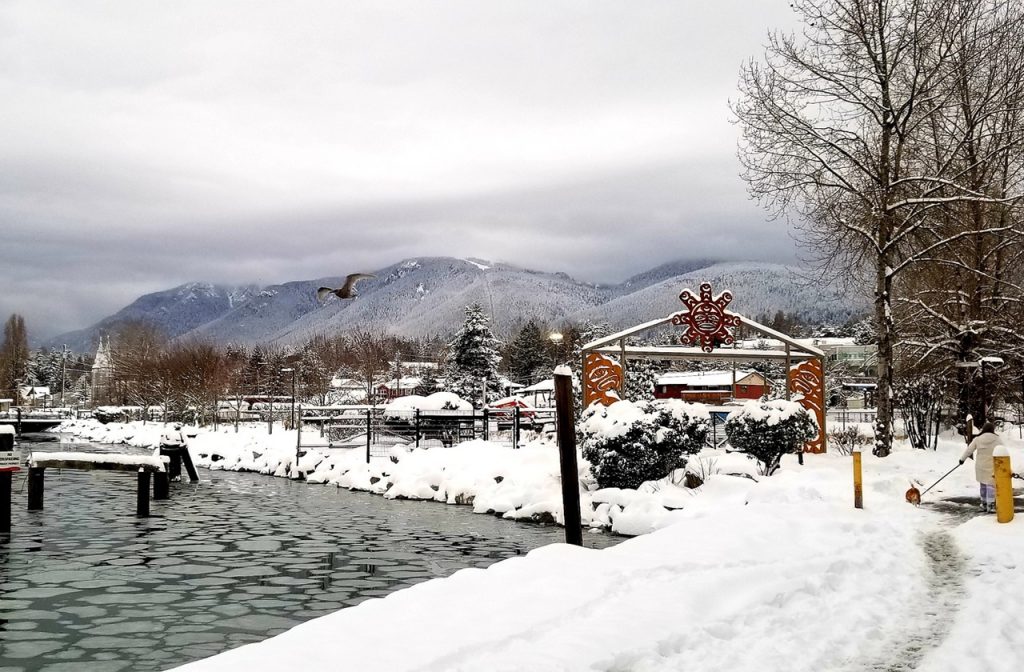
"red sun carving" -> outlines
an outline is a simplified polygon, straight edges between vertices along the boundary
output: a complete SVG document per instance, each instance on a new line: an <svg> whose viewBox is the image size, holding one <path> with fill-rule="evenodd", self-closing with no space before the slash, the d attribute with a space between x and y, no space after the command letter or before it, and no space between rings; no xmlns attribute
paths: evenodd
<svg viewBox="0 0 1024 672"><path fill-rule="evenodd" d="M726 312L726 308L733 298L730 291L723 292L716 298L712 298L711 283L701 283L699 299L688 289L681 292L679 297L688 310L672 315L672 324L686 327L679 340L684 344L698 346L705 352L712 352L716 346L733 344L735 340L731 330L741 324L741 316Z"/></svg>

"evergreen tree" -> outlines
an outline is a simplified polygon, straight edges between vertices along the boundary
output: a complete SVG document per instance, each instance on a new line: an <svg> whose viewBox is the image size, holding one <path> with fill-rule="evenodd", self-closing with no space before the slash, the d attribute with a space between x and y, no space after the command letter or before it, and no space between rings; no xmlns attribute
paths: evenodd
<svg viewBox="0 0 1024 672"><path fill-rule="evenodd" d="M479 404L481 400L481 387L485 378L487 382L486 402L498 398L501 392L497 365L501 360L500 343L494 336L490 329L489 320L478 303L465 308L466 316L463 326L449 345L448 354L447 389L463 398Z"/></svg>
<svg viewBox="0 0 1024 672"><path fill-rule="evenodd" d="M69 386L71 398L76 405L81 406L88 405L90 401L91 387L89 374L83 374L76 379L73 384Z"/></svg>
<svg viewBox="0 0 1024 672"><path fill-rule="evenodd" d="M19 387L28 381L29 351L25 326L23 317L17 314L12 314L4 325L4 340L0 350L0 395L15 399L20 404Z"/></svg>
<svg viewBox="0 0 1024 672"><path fill-rule="evenodd" d="M551 360L547 353L548 341L543 331L534 319L527 322L508 346L507 352L508 360L508 370L513 381L526 385L531 385L544 376L542 372Z"/></svg>
<svg viewBox="0 0 1024 672"><path fill-rule="evenodd" d="M636 402L653 400L655 387L661 374L661 367L655 363L648 360L630 360L627 367L624 394L624 399Z"/></svg>

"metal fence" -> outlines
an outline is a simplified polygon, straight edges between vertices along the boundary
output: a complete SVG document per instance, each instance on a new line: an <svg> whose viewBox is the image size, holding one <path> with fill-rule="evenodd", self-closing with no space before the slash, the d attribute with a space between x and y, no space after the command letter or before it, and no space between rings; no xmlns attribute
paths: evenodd
<svg viewBox="0 0 1024 672"><path fill-rule="evenodd" d="M555 409L487 408L476 410L387 410L378 406L300 406L297 413L307 438L311 429L317 429L322 440L315 445L326 447L365 447L369 455L383 456L394 445L413 447L450 447L462 442L477 439L504 444L516 449L532 437L554 432Z"/></svg>

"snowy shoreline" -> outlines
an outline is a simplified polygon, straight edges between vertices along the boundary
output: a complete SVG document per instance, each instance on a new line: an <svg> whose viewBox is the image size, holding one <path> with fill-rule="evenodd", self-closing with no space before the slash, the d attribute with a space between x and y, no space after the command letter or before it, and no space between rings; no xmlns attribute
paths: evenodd
<svg viewBox="0 0 1024 672"><path fill-rule="evenodd" d="M195 465L209 469L249 472L374 493L386 498L431 501L472 507L475 513L495 515L514 521L563 525L557 446L548 442L528 443L517 449L476 439L450 448L409 449L394 446L385 457L375 455L367 465L364 448L327 449L306 447L296 470L296 432L280 430L269 436L263 426L241 427L237 434L230 425L215 431L201 428L189 442ZM632 537L667 526L701 495L711 492L731 493L745 490L756 476L755 462L744 456L716 451L707 451L691 458L689 470L702 476L707 481L698 491L681 486L683 472L632 491L615 488L597 489L587 462L580 457L581 507L584 527ZM93 420L72 420L52 430L93 442L156 449L165 426L157 422L103 423ZM318 434L307 432L303 435L305 445L319 440Z"/></svg>

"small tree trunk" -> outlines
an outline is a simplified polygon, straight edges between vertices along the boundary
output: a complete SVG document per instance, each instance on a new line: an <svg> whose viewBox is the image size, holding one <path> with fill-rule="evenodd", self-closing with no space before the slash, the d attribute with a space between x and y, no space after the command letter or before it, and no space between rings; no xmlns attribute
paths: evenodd
<svg viewBox="0 0 1024 672"><path fill-rule="evenodd" d="M875 305L875 321L878 332L878 345L877 349L878 369L876 397L875 446L873 452L878 457L888 456L891 451L893 436L893 405L892 401L893 379L893 347L895 339L895 332L891 306L892 296L892 282L883 258L880 257L877 270Z"/></svg>

